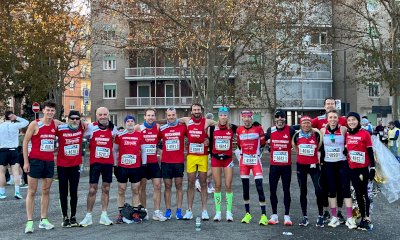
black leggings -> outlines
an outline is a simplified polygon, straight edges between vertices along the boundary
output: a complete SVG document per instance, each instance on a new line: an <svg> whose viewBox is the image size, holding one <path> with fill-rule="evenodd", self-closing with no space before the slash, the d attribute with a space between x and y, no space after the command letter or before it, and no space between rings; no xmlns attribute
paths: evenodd
<svg viewBox="0 0 400 240"><path fill-rule="evenodd" d="M263 184L263 180L261 179L255 179L256 188L258 193L260 203L265 203L265 196L262 184ZM242 178L243 196L244 201L249 201L250 197L249 190L249 179L247 178Z"/></svg>
<svg viewBox="0 0 400 240"><path fill-rule="evenodd" d="M342 197L345 198L351 198L350 187L349 167L347 161L341 161L337 162L326 162L324 163L325 167L326 168L324 168L327 180L328 186L328 193L329 198L335 198L338 194L338 198L341 197L339 193L342 193Z"/></svg>
<svg viewBox="0 0 400 240"><path fill-rule="evenodd" d="M367 168L356 168L350 170L350 175L352 184L355 190L357 202L362 218L369 217L370 205L370 200L368 196L368 187L369 173L369 169ZM362 179L360 179L360 176L362 176Z"/></svg>
<svg viewBox="0 0 400 240"><path fill-rule="evenodd" d="M329 198L328 182L326 174L325 165L321 165L321 182L323 202L323 206L325 207L329 207L328 196ZM343 196L341 188L340 188L338 189L337 190L337 206L341 208L343 205Z"/></svg>
<svg viewBox="0 0 400 240"><path fill-rule="evenodd" d="M271 165L270 168L269 176L270 194L270 198L272 210L273 214L277 214L277 206L278 202L277 193L277 189L278 183L280 178L282 178L282 183L284 195L284 197L285 215L289 215L290 209L291 198L290 193L290 189L291 177L292 173L291 166L279 166Z"/></svg>
<svg viewBox="0 0 400 240"><path fill-rule="evenodd" d="M58 166L57 168L59 183L59 187L60 201L63 217L68 217L68 188L69 190L70 197L71 217L76 216L76 210L78 198L78 187L80 176L80 169L79 164L78 166L68 167L62 167Z"/></svg>
<svg viewBox="0 0 400 240"><path fill-rule="evenodd" d="M321 172L318 164L313 168L309 167L312 165L308 164L303 164L297 163L297 175L300 191L300 200L303 216L307 216L307 178L308 174L309 174L312 180L314 186L318 209L319 215L322 216L323 214L323 196L321 184L320 182L321 178Z"/></svg>

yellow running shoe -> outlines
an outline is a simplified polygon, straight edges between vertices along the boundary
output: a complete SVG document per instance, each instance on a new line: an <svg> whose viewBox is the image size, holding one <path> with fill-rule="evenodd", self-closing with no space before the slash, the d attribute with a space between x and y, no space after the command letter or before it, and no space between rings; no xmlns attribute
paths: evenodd
<svg viewBox="0 0 400 240"><path fill-rule="evenodd" d="M259 222L260 225L268 225L268 219L266 215L264 214L262 214L262 215Z"/></svg>
<svg viewBox="0 0 400 240"><path fill-rule="evenodd" d="M246 213L246 214L242 220L241 221L242 223L246 223L249 224L252 218L251 214L250 213Z"/></svg>

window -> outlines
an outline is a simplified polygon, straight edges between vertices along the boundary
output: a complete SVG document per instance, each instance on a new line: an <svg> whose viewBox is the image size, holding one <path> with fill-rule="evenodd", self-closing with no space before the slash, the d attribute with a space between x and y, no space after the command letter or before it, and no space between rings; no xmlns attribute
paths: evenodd
<svg viewBox="0 0 400 240"><path fill-rule="evenodd" d="M71 80L69 85L70 91L74 91L75 84L74 80Z"/></svg>
<svg viewBox="0 0 400 240"><path fill-rule="evenodd" d="M371 12L376 11L378 10L379 4L378 6L378 1L376 0L367 0L367 10Z"/></svg>
<svg viewBox="0 0 400 240"><path fill-rule="evenodd" d="M116 58L115 54L110 54L108 55L104 55L103 60L103 70L116 70Z"/></svg>
<svg viewBox="0 0 400 240"><path fill-rule="evenodd" d="M75 108L75 101L74 100L70 100L69 106L70 104L70 110L74 110Z"/></svg>
<svg viewBox="0 0 400 240"><path fill-rule="evenodd" d="M379 63L379 61L378 56L377 56L373 54L369 54L367 55L368 67L371 68L377 68Z"/></svg>
<svg viewBox="0 0 400 240"><path fill-rule="evenodd" d="M261 97L261 92L262 86L260 82L248 82L248 95L251 97Z"/></svg>
<svg viewBox="0 0 400 240"><path fill-rule="evenodd" d="M325 45L330 43L329 40L328 36L328 32L324 31L325 32L313 32L311 35L311 44L315 46L316 45Z"/></svg>
<svg viewBox="0 0 400 240"><path fill-rule="evenodd" d="M102 34L102 39L107 41L112 40L114 40L116 37L116 30L115 32L116 26L114 25L106 25L108 26L104 26Z"/></svg>
<svg viewBox="0 0 400 240"><path fill-rule="evenodd" d="M369 92L369 97L379 97L380 84L377 82L372 82L368 84Z"/></svg>
<svg viewBox="0 0 400 240"><path fill-rule="evenodd" d="M104 99L116 99L117 93L117 85L116 83L113 83L109 84L104 84L103 87L104 91L102 92L104 93L103 96Z"/></svg>
<svg viewBox="0 0 400 240"><path fill-rule="evenodd" d="M109 117L110 115L110 120L116 127L118 123L117 120L117 114L113 113L110 113Z"/></svg>

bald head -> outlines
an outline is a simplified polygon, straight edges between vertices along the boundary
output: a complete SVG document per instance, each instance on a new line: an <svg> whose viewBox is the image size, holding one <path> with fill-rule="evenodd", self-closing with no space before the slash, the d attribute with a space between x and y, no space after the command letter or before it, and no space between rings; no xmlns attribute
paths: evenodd
<svg viewBox="0 0 400 240"><path fill-rule="evenodd" d="M96 111L96 117L98 122L103 125L108 125L109 117L109 110L105 107L99 107Z"/></svg>

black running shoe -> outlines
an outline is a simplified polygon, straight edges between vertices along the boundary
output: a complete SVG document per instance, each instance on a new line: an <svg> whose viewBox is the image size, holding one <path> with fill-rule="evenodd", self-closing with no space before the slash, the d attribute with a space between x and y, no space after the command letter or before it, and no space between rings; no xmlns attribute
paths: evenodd
<svg viewBox="0 0 400 240"><path fill-rule="evenodd" d="M70 219L70 223L71 227L79 227L79 223L77 221L75 216L72 216Z"/></svg>
<svg viewBox="0 0 400 240"><path fill-rule="evenodd" d="M327 223L329 221L331 216L330 215L329 211L325 211L323 217L324 223Z"/></svg>
<svg viewBox="0 0 400 240"><path fill-rule="evenodd" d="M60 225L63 227L67 227L67 228L71 227L70 220L68 217L64 217L63 220L62 224Z"/></svg>
<svg viewBox="0 0 400 240"><path fill-rule="evenodd" d="M321 216L319 216L317 220L316 225L318 227L324 227L324 218Z"/></svg>
<svg viewBox="0 0 400 240"><path fill-rule="evenodd" d="M339 219L340 224L345 224L346 221L341 211L338 211L337 215L338 221Z"/></svg>
<svg viewBox="0 0 400 240"><path fill-rule="evenodd" d="M373 226L371 222L371 221L364 219L363 220L362 219L357 227L357 229L361 230L368 231L372 230Z"/></svg>

